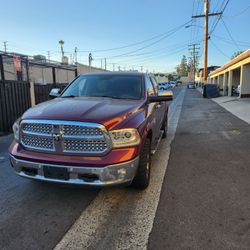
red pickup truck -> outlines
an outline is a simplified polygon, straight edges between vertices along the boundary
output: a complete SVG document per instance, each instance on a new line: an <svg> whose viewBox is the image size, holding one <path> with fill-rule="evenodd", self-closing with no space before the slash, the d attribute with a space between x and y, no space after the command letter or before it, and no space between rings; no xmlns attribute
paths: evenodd
<svg viewBox="0 0 250 250"><path fill-rule="evenodd" d="M35 106L26 111L13 125L14 139L9 148L9 152L11 164L16 173L21 176L39 180L63 183L82 184L93 186L105 186L127 184L144 190L149 184L150 176L151 156L156 150L162 137L166 137L167 129L168 108L167 101L172 100L172 92L166 92L158 93L157 83L153 76L142 73L104 72L106 73L90 73L79 76L60 93L60 89L52 89L50 95L54 99Z"/></svg>

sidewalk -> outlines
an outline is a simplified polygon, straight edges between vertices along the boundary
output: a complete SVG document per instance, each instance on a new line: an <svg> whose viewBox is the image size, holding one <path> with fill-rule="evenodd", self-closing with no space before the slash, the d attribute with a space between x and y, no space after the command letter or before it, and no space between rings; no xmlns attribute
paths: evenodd
<svg viewBox="0 0 250 250"><path fill-rule="evenodd" d="M212 100L224 108L228 111L242 120L250 124L250 99L248 98L241 99L237 97L233 97L223 96L224 97L213 98Z"/></svg>
<svg viewBox="0 0 250 250"><path fill-rule="evenodd" d="M212 100L231 113L242 120L250 124L250 98L246 98L242 99L238 97L221 96L219 97L210 99ZM201 94L202 92L202 88L197 88L197 89Z"/></svg>

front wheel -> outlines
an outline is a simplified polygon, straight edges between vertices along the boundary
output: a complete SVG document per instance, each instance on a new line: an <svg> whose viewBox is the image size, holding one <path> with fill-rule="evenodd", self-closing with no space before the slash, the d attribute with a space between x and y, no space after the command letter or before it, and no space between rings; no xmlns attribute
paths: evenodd
<svg viewBox="0 0 250 250"><path fill-rule="evenodd" d="M149 184L150 180L150 176L151 160L151 151L150 153L151 147L151 142L149 138L147 138L142 149L140 156L139 164L138 168L137 173L131 185L133 187L143 190L147 188Z"/></svg>

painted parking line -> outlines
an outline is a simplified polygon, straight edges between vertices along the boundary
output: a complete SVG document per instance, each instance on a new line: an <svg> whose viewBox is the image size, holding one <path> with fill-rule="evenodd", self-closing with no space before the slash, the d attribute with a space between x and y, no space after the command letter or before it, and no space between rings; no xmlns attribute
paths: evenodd
<svg viewBox="0 0 250 250"><path fill-rule="evenodd" d="M149 236L151 231L160 196L161 189L167 166L171 147L171 143L174 137L180 114L185 91L183 88L177 97L170 106L169 115L169 128L167 140L162 141L158 151L154 156L152 160L152 173L150 186L144 191L139 191L127 188L117 188L103 189L92 203L83 212L79 218L65 235L55 248L56 250L69 249L146 249Z"/></svg>

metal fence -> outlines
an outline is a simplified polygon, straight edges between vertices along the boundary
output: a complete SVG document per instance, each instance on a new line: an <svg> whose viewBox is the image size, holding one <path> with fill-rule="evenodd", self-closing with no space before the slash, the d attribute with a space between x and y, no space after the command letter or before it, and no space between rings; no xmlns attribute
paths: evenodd
<svg viewBox="0 0 250 250"><path fill-rule="evenodd" d="M36 104L49 100L49 93L52 87L57 87L63 89L67 84L70 81L77 75L77 70L75 65L60 65L59 63L42 61L23 55L14 53L5 53L0 51L0 134L7 133L12 131L12 125L16 119L22 115L27 109L31 107L31 100L34 97ZM34 84L34 94L33 92L33 88L31 93L29 81L37 79L44 83L44 84ZM50 79L54 83L45 84ZM62 83L64 84L58 84L58 82Z"/></svg>
<svg viewBox="0 0 250 250"><path fill-rule="evenodd" d="M0 80L0 133L7 133L12 131L12 126L15 120L19 117L30 107L31 107L30 86L29 82L25 81L16 81Z"/></svg>

